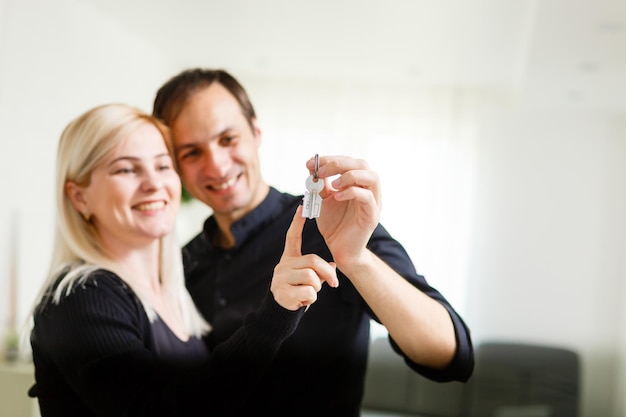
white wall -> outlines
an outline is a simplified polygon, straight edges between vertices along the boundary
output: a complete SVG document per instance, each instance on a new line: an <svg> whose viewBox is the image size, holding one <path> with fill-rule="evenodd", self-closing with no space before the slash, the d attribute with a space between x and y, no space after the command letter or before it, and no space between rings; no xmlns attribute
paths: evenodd
<svg viewBox="0 0 626 417"><path fill-rule="evenodd" d="M624 298L624 229L626 140L618 120L606 115L571 111L537 111L512 108L498 111L480 139L475 217L470 271L467 315L477 340L504 339L544 343L573 348L582 354L583 389L582 416L624 415L612 410L612 402L623 395L614 388L617 378L623 378L624 368L616 366L618 357L623 356L624 314L621 308Z"/></svg>
<svg viewBox="0 0 626 417"><path fill-rule="evenodd" d="M64 0L45 2L34 0L4 0L0 7L0 150L3 161L0 165L0 176L2 183L2 203L0 207L0 294L7 294L10 262L16 251L19 260L16 266L19 277L18 300L19 317L23 319L36 290L46 273L51 249L53 223L53 181L56 145L62 129L72 119L90 107L110 101L126 102L150 111L155 88L176 70L154 46L141 41L135 34L126 32L109 18L82 5L80 1ZM0 323L5 324L9 305L3 298L0 302ZM18 230L18 242L11 242L12 230Z"/></svg>
<svg viewBox="0 0 626 417"><path fill-rule="evenodd" d="M619 340L617 347L617 361L613 364L618 371L617 383L614 391L616 395L613 399L615 406L613 416L626 416L626 398L623 394L626 390L626 303L622 302L626 299L626 240L622 232L621 259L623 260L621 271L621 291L616 289L619 294L619 306L616 310L618 314L615 320L617 329L617 336ZM615 123L615 127L616 137L622 138L622 147L625 142L623 138L626 138L626 120L623 118ZM625 178L622 172L621 178Z"/></svg>
<svg viewBox="0 0 626 417"><path fill-rule="evenodd" d="M476 341L498 338L563 345L580 351L583 361L583 417L622 416L626 407L621 395L625 386L626 322L624 272L626 254L623 211L626 206L623 186L626 157L626 123L618 117L601 113L574 111L537 111L511 105L485 115L475 143L475 186L470 213L466 306L464 314ZM176 62L167 61L156 46L117 26L116 22L76 1L3 0L0 4L0 140L2 199L0 206L0 319L4 323L9 312L2 294L6 294L13 247L18 247L19 313L22 319L45 273L51 248L53 218L52 187L55 148L62 127L77 114L94 105L110 101L128 102L149 110L156 87L180 69ZM266 153L282 158L268 134L265 138ZM384 182L385 194L405 193L406 183L397 188ZM251 92L262 90L262 79L249 75ZM258 113L272 117L271 101L266 101ZM18 228L18 243L11 241L13 226ZM385 207L386 213L393 213L393 208ZM302 82L303 94L309 88Z"/></svg>

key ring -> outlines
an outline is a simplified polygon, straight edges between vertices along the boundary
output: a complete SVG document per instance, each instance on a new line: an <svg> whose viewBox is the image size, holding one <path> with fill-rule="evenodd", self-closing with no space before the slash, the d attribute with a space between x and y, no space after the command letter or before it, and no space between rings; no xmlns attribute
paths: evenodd
<svg viewBox="0 0 626 417"><path fill-rule="evenodd" d="M315 154L315 165L313 177L316 181L318 179L319 161L319 154Z"/></svg>

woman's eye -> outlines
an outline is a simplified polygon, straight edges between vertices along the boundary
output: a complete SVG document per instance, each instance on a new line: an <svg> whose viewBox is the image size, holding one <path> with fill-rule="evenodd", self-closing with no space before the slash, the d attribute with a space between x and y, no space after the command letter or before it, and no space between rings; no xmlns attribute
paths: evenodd
<svg viewBox="0 0 626 417"><path fill-rule="evenodd" d="M158 167L159 170L163 171L171 169L171 166L167 164L163 164Z"/></svg>
<svg viewBox="0 0 626 417"><path fill-rule="evenodd" d="M130 174L135 172L136 171L132 168L124 167L126 168L120 168L114 172L117 174Z"/></svg>

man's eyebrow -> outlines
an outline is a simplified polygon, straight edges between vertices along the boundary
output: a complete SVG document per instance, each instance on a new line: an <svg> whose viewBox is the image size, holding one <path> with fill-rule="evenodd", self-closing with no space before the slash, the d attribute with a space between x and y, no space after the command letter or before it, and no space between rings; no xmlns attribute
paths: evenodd
<svg viewBox="0 0 626 417"><path fill-rule="evenodd" d="M193 143L185 143L187 144L177 145L173 148L176 153L186 149L193 148L197 147L197 144Z"/></svg>

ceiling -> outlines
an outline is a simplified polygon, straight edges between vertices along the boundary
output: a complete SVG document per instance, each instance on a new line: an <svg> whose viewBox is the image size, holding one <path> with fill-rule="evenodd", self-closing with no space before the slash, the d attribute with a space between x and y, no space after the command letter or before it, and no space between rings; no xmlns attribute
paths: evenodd
<svg viewBox="0 0 626 417"><path fill-rule="evenodd" d="M220 66L233 71L292 77L439 85L458 85L515 92L530 102L548 106L576 106L622 112L626 109L626 0L231 0L227 1L207 0L87 0L91 6L109 15L125 28L156 44L183 66Z"/></svg>

